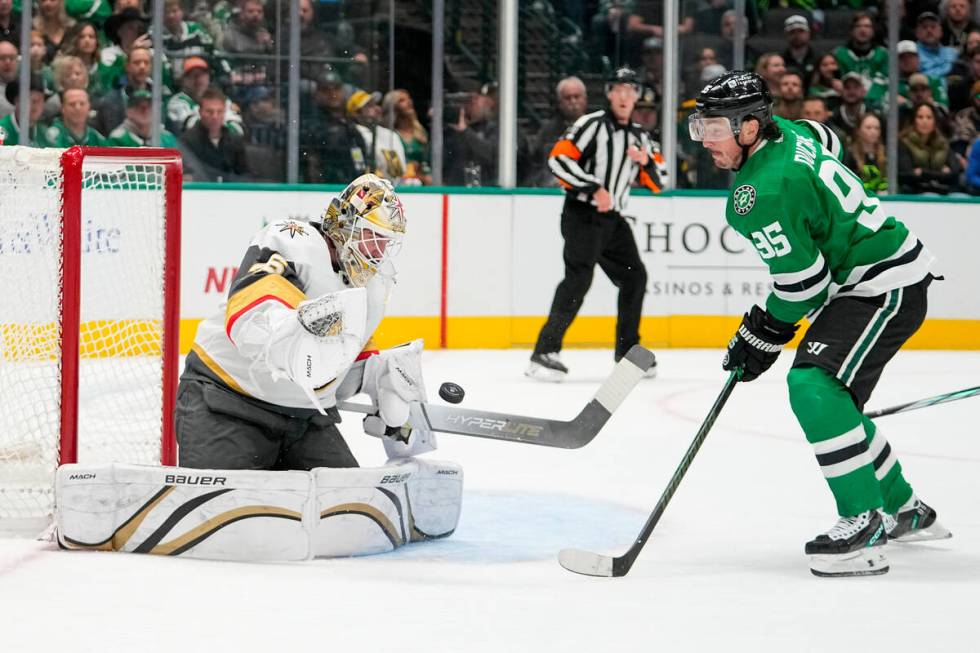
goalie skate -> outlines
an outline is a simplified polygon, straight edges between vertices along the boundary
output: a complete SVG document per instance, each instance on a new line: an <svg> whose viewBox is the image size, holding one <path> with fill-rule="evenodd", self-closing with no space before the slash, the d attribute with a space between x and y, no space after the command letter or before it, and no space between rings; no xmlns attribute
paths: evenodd
<svg viewBox="0 0 980 653"><path fill-rule="evenodd" d="M820 535L806 544L805 551L810 557L810 568L814 575L824 577L836 577L878 575L886 573L889 569L883 546L888 542L884 524L880 515L876 510L864 512L854 517L841 517L835 526L826 533Z"/></svg>
<svg viewBox="0 0 980 653"><path fill-rule="evenodd" d="M525 373L527 377L541 381L550 382L560 382L564 379L568 372L568 368L562 363L557 352L550 352L543 354L532 354L529 366Z"/></svg>
<svg viewBox="0 0 980 653"><path fill-rule="evenodd" d="M883 513L883 521L889 539L901 542L915 542L952 538L951 532L938 522L936 511L913 495L894 515Z"/></svg>

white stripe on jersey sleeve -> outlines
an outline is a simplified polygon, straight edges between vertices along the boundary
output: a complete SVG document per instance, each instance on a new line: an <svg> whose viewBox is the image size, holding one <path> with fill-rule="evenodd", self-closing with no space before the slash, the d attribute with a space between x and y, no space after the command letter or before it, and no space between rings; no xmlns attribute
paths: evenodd
<svg viewBox="0 0 980 653"><path fill-rule="evenodd" d="M804 302L818 295L829 287L831 280L829 272L817 284L802 290L789 292L773 286L773 294L780 299L789 302Z"/></svg>
<svg viewBox="0 0 980 653"><path fill-rule="evenodd" d="M565 155L561 155L557 157L550 157L548 160L548 165L553 174L575 188L583 188L590 183L600 184L599 180L588 174L579 166L577 162Z"/></svg>
<svg viewBox="0 0 980 653"><path fill-rule="evenodd" d="M843 148L839 138L830 128L823 124L809 119L802 119L798 122L805 122L813 131L821 143L833 156L839 160L842 158Z"/></svg>
<svg viewBox="0 0 980 653"><path fill-rule="evenodd" d="M772 276L774 284L788 285L804 281L814 276L821 271L826 264L823 255L818 251L814 263L801 271L784 273L774 273Z"/></svg>
<svg viewBox="0 0 980 653"><path fill-rule="evenodd" d="M587 114L579 118L571 129L569 130L568 137L580 152L585 150L593 139L601 123L601 119L597 119L603 112L599 111L591 114ZM581 133L576 136L576 132L581 129ZM588 124L583 130L582 126Z"/></svg>
<svg viewBox="0 0 980 653"><path fill-rule="evenodd" d="M900 257L915 248L918 242L918 238L913 233L909 232L905 240L893 255L881 260L866 265L854 267L847 278L839 287L853 285L865 275L871 267Z"/></svg>

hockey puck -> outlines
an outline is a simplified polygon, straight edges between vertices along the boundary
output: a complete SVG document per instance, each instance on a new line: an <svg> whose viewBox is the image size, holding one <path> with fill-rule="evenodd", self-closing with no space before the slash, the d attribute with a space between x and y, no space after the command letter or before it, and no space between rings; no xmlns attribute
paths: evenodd
<svg viewBox="0 0 980 653"><path fill-rule="evenodd" d="M457 404L461 402L465 395L464 389L458 384L450 382L443 382L439 389L439 396L448 403Z"/></svg>

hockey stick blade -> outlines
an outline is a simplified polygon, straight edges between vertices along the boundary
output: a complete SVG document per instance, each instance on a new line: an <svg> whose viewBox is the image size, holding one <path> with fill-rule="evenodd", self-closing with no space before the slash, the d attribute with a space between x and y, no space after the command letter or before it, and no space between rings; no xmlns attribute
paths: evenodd
<svg viewBox="0 0 980 653"><path fill-rule="evenodd" d="M429 429L436 432L566 449L579 449L592 441L654 362L654 354L637 344L617 363L609 377L601 385L593 397L574 419L565 421L430 404L420 404ZM377 408L339 401L337 407L342 410L353 410L358 412L375 413Z"/></svg>
<svg viewBox="0 0 980 653"><path fill-rule="evenodd" d="M617 558L579 549L564 549L559 552L559 563L567 570L584 575L600 577L615 577L614 569Z"/></svg>
<svg viewBox="0 0 980 653"><path fill-rule="evenodd" d="M865 416L872 419L927 407L980 395L980 386L977 386L924 399L864 413Z"/></svg>
<svg viewBox="0 0 980 653"><path fill-rule="evenodd" d="M559 552L558 559L563 568L573 572L584 575L600 577L621 577L626 575L648 540L710 430L737 383L740 375L740 371L733 371L726 382L661 496L633 544L622 556L612 557L577 549L565 549Z"/></svg>

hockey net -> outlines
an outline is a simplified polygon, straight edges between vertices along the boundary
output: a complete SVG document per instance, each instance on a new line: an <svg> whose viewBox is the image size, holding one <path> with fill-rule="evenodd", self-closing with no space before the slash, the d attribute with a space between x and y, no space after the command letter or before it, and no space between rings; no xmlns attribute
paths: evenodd
<svg viewBox="0 0 980 653"><path fill-rule="evenodd" d="M177 368L179 253L180 160L176 152L162 149L72 148L67 150L0 147L0 456L0 532L23 532L45 527L54 509L53 477L59 464L74 462L174 463L172 416Z"/></svg>

